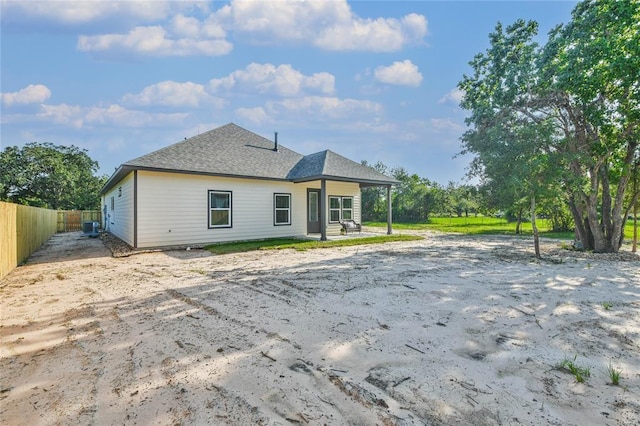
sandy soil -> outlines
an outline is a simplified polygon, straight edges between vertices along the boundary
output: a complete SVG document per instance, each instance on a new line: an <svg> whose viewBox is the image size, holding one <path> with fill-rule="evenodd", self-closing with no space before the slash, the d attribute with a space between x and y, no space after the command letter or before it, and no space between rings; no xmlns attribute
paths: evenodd
<svg viewBox="0 0 640 426"><path fill-rule="evenodd" d="M75 233L57 235L27 262L0 281L1 308L0 393L0 424L7 425L100 424L168 424L459 425L633 425L640 420L640 261L558 250L558 243L545 242L545 260L535 261L529 240L425 234L425 241L309 251L272 251L216 256L202 250L172 251L113 258L100 239L91 239ZM581 384L559 364L568 359L592 374ZM613 386L606 368L610 365L622 371L619 386Z"/></svg>

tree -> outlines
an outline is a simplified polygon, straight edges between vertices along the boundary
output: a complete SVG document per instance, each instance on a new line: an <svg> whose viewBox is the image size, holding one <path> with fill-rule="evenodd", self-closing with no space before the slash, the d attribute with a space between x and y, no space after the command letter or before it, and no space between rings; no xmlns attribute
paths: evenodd
<svg viewBox="0 0 640 426"><path fill-rule="evenodd" d="M435 211L440 201L439 198L440 191L438 191L437 184L432 183L428 179L419 177L417 174L409 174L403 167L399 167L392 170L392 176L401 183L394 188L394 193L392 205L393 209L393 215L397 220L407 222L427 222L431 213Z"/></svg>
<svg viewBox="0 0 640 426"><path fill-rule="evenodd" d="M387 213L386 192L386 188L377 186L363 188L361 192L362 202L362 221L386 221ZM387 174L387 166L379 161L372 165L370 165L365 159L360 163L382 174Z"/></svg>
<svg viewBox="0 0 640 426"><path fill-rule="evenodd" d="M98 163L90 158L85 150L72 146L57 146L50 143L40 143L32 142L20 148L14 146L8 147L0 153L0 199L21 204L57 209L100 209L99 191L106 181L106 177L93 176L98 169Z"/></svg>
<svg viewBox="0 0 640 426"><path fill-rule="evenodd" d="M561 155L560 167L569 172L564 175L563 180L567 188L568 203L575 222L576 232L584 247L599 252L617 252L622 244L624 225L632 204L625 204L625 195L632 175L633 165L638 156L638 141L640 137L640 32L637 27L640 17L640 1L634 0L621 2L613 0L588 0L580 3L573 9L571 22L552 31L541 57L541 87L540 98L555 109L556 121L562 137L556 148Z"/></svg>
<svg viewBox="0 0 640 426"><path fill-rule="evenodd" d="M622 244L624 220L632 204L625 204L625 195L631 176L631 170L638 153L640 110L640 33L635 26L640 20L640 1L589 0L578 4L573 12L571 23L554 29L547 44L542 48L532 41L537 32L537 23L519 20L504 31L500 23L490 37L491 46L485 54L478 54L471 63L474 70L474 76L465 76L459 86L465 93L461 105L472 112L466 123L471 127L462 138L464 151L476 154L471 171L504 188L502 192L514 200L522 199L519 194L531 201L531 214L535 217L535 201L541 197L557 197L557 187L562 188L574 221L576 233L584 248L602 252L617 252Z"/></svg>
<svg viewBox="0 0 640 426"><path fill-rule="evenodd" d="M466 216L468 217L470 213L478 213L479 208L478 191L477 187L470 185L457 185L453 182L449 182L445 189L448 206L448 212L459 217Z"/></svg>
<svg viewBox="0 0 640 426"><path fill-rule="evenodd" d="M459 86L465 94L460 105L471 112L466 121L471 128L462 136L464 152L476 154L471 170L473 174L482 178L485 185L494 188L494 193L503 197L501 203L504 208L506 200L518 209L516 231L518 233L524 210L529 209L534 232L534 241L536 256L540 256L536 221L536 201L542 193L547 192L550 177L547 152L552 133L549 120L543 117L531 119L530 109L524 109L535 94L537 44L532 41L537 32L537 23L520 20L505 29L499 23L490 35L491 45L485 54L478 54L470 63L474 70L473 76L464 76Z"/></svg>

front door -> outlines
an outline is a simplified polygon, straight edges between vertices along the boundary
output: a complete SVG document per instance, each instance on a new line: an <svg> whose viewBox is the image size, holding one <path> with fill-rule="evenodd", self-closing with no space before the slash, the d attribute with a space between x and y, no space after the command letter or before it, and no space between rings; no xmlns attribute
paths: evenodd
<svg viewBox="0 0 640 426"><path fill-rule="evenodd" d="M320 233L320 190L314 189L308 189L307 212L307 234L316 233Z"/></svg>

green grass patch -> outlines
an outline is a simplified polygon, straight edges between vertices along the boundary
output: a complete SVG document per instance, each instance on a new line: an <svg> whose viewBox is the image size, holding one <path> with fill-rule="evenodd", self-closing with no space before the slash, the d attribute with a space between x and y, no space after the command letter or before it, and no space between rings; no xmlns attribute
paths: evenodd
<svg viewBox="0 0 640 426"><path fill-rule="evenodd" d="M412 235L390 235L355 238L327 241L306 240L291 238L283 238L237 242L215 244L206 246L205 249L210 251L215 254L225 254L261 250L271 250L292 249L300 251L321 248L329 248L351 246L373 244L380 244L392 242L421 240L423 237Z"/></svg>
<svg viewBox="0 0 640 426"><path fill-rule="evenodd" d="M622 373L621 369L614 368L610 362L607 369L608 374L612 385L617 386L619 385L619 381Z"/></svg>
<svg viewBox="0 0 640 426"><path fill-rule="evenodd" d="M557 368L568 372L574 376L577 382L583 383L591 376L590 367L581 367L576 364L577 354L572 360L565 357L562 362L557 365Z"/></svg>
<svg viewBox="0 0 640 426"><path fill-rule="evenodd" d="M516 222L509 222L503 218L497 218L485 216L471 217L433 217L426 223L393 223L394 230L428 230L444 232L449 232L474 235L490 234L495 235L515 235ZM547 219L538 219L536 223L541 236L558 239L573 240L574 236L574 232L552 232L551 222ZM530 222L523 222L521 225L521 235L533 235L532 226ZM627 222L625 229L625 238L630 241L633 237L633 223ZM386 222L363 222L365 226L386 228Z"/></svg>

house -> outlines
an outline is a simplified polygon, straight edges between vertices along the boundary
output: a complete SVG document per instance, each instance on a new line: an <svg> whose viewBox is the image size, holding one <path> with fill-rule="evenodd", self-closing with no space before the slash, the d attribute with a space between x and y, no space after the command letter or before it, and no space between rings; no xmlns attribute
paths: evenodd
<svg viewBox="0 0 640 426"><path fill-rule="evenodd" d="M340 220L361 220L361 186L385 186L390 201L390 189L397 181L328 150L304 156L278 144L277 138L270 140L231 123L122 164L109 179L101 191L103 210L103 228L136 248L163 247L282 237L306 237L317 233L323 241L329 235L340 233ZM388 202L388 232L391 233L391 210Z"/></svg>

